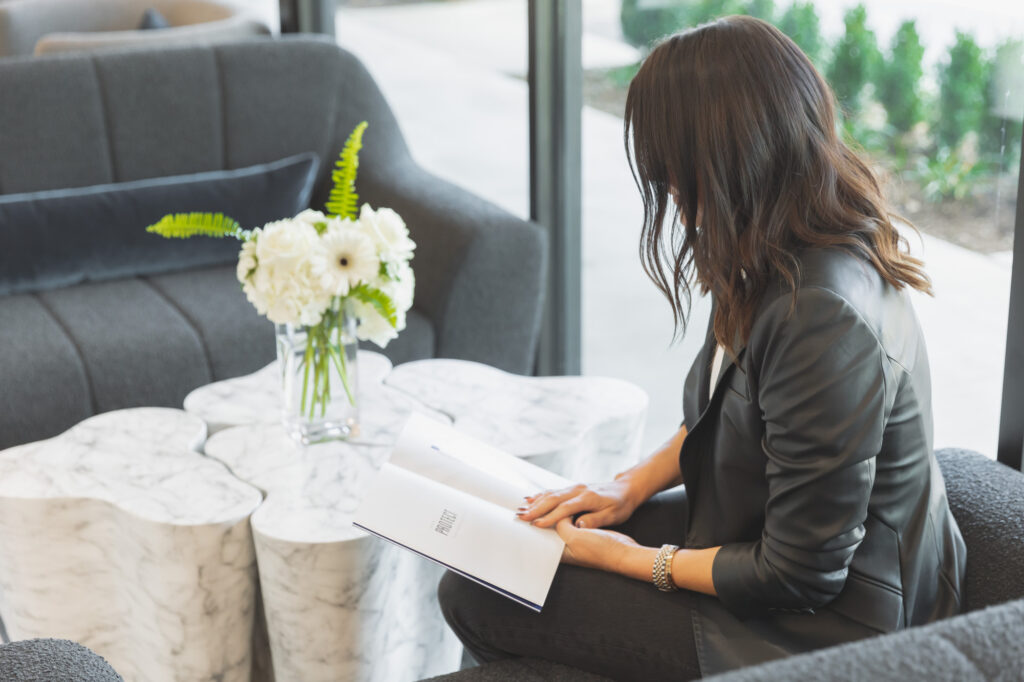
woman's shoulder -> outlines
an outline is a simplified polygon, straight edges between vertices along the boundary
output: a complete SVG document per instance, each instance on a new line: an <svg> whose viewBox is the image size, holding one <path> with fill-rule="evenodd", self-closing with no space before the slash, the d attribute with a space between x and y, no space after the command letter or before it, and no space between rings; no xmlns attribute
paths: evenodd
<svg viewBox="0 0 1024 682"><path fill-rule="evenodd" d="M851 325L875 337L884 345L897 340L887 338L893 335L905 337L916 332L916 320L909 297L886 282L866 257L843 248L807 248L798 253L799 277L796 296L791 287L780 282L774 290L766 293L753 324L752 337L759 330L784 327L818 327L823 324L839 324L845 318Z"/></svg>

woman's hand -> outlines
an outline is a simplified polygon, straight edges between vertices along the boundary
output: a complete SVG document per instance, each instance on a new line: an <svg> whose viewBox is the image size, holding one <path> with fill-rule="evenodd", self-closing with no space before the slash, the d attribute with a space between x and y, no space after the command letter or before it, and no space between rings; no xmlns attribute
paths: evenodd
<svg viewBox="0 0 1024 682"><path fill-rule="evenodd" d="M633 550L642 549L633 539L621 533L602 529L581 529L574 526L569 518L564 518L556 524L556 530L565 543L562 559L564 563L613 572L623 572L623 567Z"/></svg>
<svg viewBox="0 0 1024 682"><path fill-rule="evenodd" d="M517 513L519 518L539 527L551 527L560 521L578 514L585 514L577 520L577 528L596 528L623 523L643 500L638 500L629 477L623 477L613 481L589 486L580 484L556 491L545 491L529 497Z"/></svg>

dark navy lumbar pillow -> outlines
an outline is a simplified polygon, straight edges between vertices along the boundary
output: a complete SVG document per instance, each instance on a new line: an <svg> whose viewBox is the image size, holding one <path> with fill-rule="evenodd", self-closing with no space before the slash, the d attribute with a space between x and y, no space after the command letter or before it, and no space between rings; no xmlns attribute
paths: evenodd
<svg viewBox="0 0 1024 682"><path fill-rule="evenodd" d="M144 13L138 26L138 30L153 30L170 28L171 25L164 15L154 8L147 8Z"/></svg>
<svg viewBox="0 0 1024 682"><path fill-rule="evenodd" d="M198 237L186 240L168 239L144 231L166 214L184 212L221 212L235 219L245 228L259 227L271 221L294 216L308 206L319 166L317 154L308 152L269 163L234 170L216 171L70 189L0 195L0 296L69 286L79 283L169 272L235 262L240 246L238 240Z"/></svg>

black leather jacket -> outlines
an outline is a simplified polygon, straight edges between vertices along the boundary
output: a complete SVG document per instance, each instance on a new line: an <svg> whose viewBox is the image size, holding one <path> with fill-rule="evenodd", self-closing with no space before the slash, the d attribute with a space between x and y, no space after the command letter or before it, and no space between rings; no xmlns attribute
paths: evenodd
<svg viewBox="0 0 1024 682"><path fill-rule="evenodd" d="M967 550L948 507L943 479L933 453L929 370L924 341L907 293L890 288L867 262L843 250L807 249L801 256L801 282L793 310L793 294L780 288L763 299L746 346L737 350L738 365L726 358L717 385L709 396L710 365L717 344L711 332L685 383L684 413L689 432L679 457L689 503L688 548L722 546L713 564L713 581L719 598L699 598L699 614L695 619L698 651L705 674L932 621L958 612Z"/></svg>

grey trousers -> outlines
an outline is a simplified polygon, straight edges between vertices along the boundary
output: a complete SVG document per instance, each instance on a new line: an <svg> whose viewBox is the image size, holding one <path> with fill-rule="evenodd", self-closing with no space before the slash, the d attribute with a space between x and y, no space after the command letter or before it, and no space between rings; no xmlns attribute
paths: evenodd
<svg viewBox="0 0 1024 682"><path fill-rule="evenodd" d="M541 613L537 613L450 571L442 578L438 591L441 608L449 625L477 661L486 662L515 657L529 657L552 661L620 680L695 679L700 677L692 624L694 597L687 591L663 593L648 583L605 572L561 564ZM681 487L655 495L625 523L615 528L647 546L684 545L687 515L685 490Z"/></svg>

